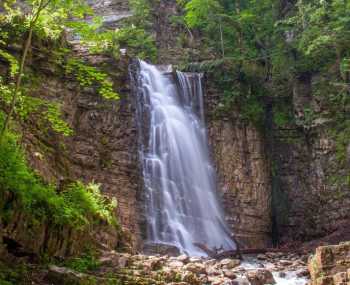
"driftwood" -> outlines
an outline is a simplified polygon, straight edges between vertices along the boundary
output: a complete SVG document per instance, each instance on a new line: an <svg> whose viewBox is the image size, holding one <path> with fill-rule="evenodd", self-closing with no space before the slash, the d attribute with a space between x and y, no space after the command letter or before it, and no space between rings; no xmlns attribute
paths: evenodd
<svg viewBox="0 0 350 285"><path fill-rule="evenodd" d="M210 249L206 245L199 243L195 243L193 244L207 254L209 258L216 259L233 258L237 258L241 259L242 257L239 249L233 250L229 250L227 251L223 250L223 247Z"/></svg>
<svg viewBox="0 0 350 285"><path fill-rule="evenodd" d="M206 253L210 258L214 259L235 258L242 259L242 254L263 254L267 252L280 252L281 250L282 249L270 248L258 248L240 249L240 248L237 242L236 241L237 249L235 250L223 250L223 247L210 249L206 245L199 243L194 243L194 245Z"/></svg>
<svg viewBox="0 0 350 285"><path fill-rule="evenodd" d="M231 250L225 251L222 245L219 249L215 247L213 249L207 248L209 247L205 245L200 243L194 243L194 245L203 251L208 255L208 257L215 259L234 258L242 259L242 253L240 249L240 244L233 235L231 237L234 242L236 246L236 250Z"/></svg>

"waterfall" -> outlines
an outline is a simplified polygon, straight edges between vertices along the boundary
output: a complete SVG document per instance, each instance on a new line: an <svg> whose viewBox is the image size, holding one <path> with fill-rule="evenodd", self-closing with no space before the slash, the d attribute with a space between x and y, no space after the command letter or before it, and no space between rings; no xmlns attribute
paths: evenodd
<svg viewBox="0 0 350 285"><path fill-rule="evenodd" d="M193 244L201 243L206 245L210 248L219 247L232 250L235 246L231 238L215 193L215 172L209 157L208 143L204 120L202 74L178 72L172 73L170 67L156 67L140 60L137 82L137 116L140 141L140 153L146 197L146 213L148 221L148 241L154 243L161 243L175 245L184 253L194 256L200 256L205 254Z"/></svg>

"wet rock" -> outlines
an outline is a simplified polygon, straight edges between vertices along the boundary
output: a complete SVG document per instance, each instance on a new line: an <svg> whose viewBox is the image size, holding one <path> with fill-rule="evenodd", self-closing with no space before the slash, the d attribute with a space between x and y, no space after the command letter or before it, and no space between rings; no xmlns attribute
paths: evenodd
<svg viewBox="0 0 350 285"><path fill-rule="evenodd" d="M260 260L266 260L267 258L268 257L264 254L259 254L258 256L257 254L257 259Z"/></svg>
<svg viewBox="0 0 350 285"><path fill-rule="evenodd" d="M284 272L279 272L278 276L282 278L285 278L286 277L286 273Z"/></svg>
<svg viewBox="0 0 350 285"><path fill-rule="evenodd" d="M185 264L189 262L190 260L189 256L185 255L181 255L177 257L177 260L184 263Z"/></svg>
<svg viewBox="0 0 350 285"><path fill-rule="evenodd" d="M240 260L236 259L223 259L220 263L220 265L224 268L231 269L236 267L240 265Z"/></svg>
<svg viewBox="0 0 350 285"><path fill-rule="evenodd" d="M259 269L259 270L247 272L246 276L249 281L251 284L252 285L259 285L270 284L274 284L276 283L272 274L270 271L263 269Z"/></svg>

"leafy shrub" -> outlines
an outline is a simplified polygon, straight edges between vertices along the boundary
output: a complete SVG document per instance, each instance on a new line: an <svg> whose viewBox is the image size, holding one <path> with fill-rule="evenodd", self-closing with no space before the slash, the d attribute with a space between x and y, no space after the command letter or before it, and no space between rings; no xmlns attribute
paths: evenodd
<svg viewBox="0 0 350 285"><path fill-rule="evenodd" d="M113 89L113 85L109 78L107 74L99 70L95 67L85 64L82 60L74 59L70 59L67 63L66 70L68 74L74 74L81 86L86 87L97 85L98 91L101 96L106 99L111 99L118 100L119 96Z"/></svg>

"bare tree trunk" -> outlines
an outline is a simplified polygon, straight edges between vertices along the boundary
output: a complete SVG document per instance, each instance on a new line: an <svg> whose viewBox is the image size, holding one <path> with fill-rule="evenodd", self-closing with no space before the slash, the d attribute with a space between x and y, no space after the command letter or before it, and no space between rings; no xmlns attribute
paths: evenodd
<svg viewBox="0 0 350 285"><path fill-rule="evenodd" d="M222 22L221 18L220 16L220 21L219 25L220 29L220 38L221 42L222 58L226 57L225 56L224 43L223 37Z"/></svg>

